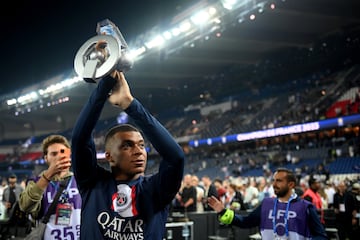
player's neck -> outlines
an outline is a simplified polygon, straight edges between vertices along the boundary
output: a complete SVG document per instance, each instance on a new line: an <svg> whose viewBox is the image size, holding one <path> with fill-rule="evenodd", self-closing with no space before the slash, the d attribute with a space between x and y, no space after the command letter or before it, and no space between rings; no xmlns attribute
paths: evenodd
<svg viewBox="0 0 360 240"><path fill-rule="evenodd" d="M128 174L118 173L120 174L113 174L116 180L119 181L132 181L137 179L142 176L144 176L144 173L139 173L130 175Z"/></svg>

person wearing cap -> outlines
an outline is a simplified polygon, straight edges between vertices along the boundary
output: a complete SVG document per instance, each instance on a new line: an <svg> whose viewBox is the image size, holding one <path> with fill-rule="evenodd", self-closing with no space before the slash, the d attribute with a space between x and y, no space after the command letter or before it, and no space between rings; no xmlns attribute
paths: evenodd
<svg viewBox="0 0 360 240"><path fill-rule="evenodd" d="M220 200L215 197L210 197L208 200L209 206L218 213L220 223L235 226L242 228L247 228L260 227L261 236L263 240L275 240L285 239L289 240L302 239L312 239L317 240L324 239L328 239L324 227L321 223L314 205L298 196L294 190L296 183L296 177L291 170L284 168L278 168L273 175L273 186L276 197L267 197L252 211L246 216L242 216L229 208L225 208L224 204Z"/></svg>
<svg viewBox="0 0 360 240"><path fill-rule="evenodd" d="M318 191L320 190L321 186L320 178L316 176L312 175L311 175L308 182L309 187L306 190L302 196L302 198L310 202L316 207L317 211L320 216L320 220L322 224L325 224L324 215L323 209L321 196Z"/></svg>

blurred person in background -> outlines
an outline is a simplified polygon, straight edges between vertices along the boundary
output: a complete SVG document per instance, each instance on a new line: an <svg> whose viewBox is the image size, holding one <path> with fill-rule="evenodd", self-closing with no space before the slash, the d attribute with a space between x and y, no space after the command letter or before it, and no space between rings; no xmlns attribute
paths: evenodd
<svg viewBox="0 0 360 240"><path fill-rule="evenodd" d="M245 204L247 209L251 209L255 207L259 204L259 191L257 187L257 184L254 178L249 178L249 181L247 186L245 190L244 197L244 204Z"/></svg>
<svg viewBox="0 0 360 240"><path fill-rule="evenodd" d="M192 183L192 177L190 174L186 174L183 178L183 182L182 186L180 190L176 195L176 199L179 205L179 210L186 213L189 212L195 212L196 210L196 206L197 200L196 202L197 196L196 188Z"/></svg>
<svg viewBox="0 0 360 240"><path fill-rule="evenodd" d="M4 220L0 226L0 239L9 239L14 238L18 236L18 228L23 227L26 233L30 231L30 221L27 220L26 215L19 211L19 207L18 203L20 194L25 189L18 183L18 179L15 174L11 174L8 178L8 186L4 189L3 194L3 200L2 198L3 205L1 208L1 214L0 219ZM22 220L24 216L24 222ZM26 222L29 223L26 226Z"/></svg>
<svg viewBox="0 0 360 240"><path fill-rule="evenodd" d="M359 239L359 233L360 233L359 229L360 193L360 184L356 182L349 187L344 182L340 182L338 186L339 191L335 194L334 199L334 209L335 211L339 234L340 239Z"/></svg>
<svg viewBox="0 0 360 240"><path fill-rule="evenodd" d="M340 181L337 186L337 191L334 196L334 210L336 218L336 222L339 236L340 240L352 239L356 236L352 236L353 225L357 223L354 220L354 211L356 207L355 204L355 200L351 190L348 190L348 187L345 181Z"/></svg>
<svg viewBox="0 0 360 240"><path fill-rule="evenodd" d="M327 182L326 180L326 185L324 189L325 192L328 198L328 208L331 209L333 208L334 200L334 196L336 192L336 190L332 181L328 180Z"/></svg>
<svg viewBox="0 0 360 240"><path fill-rule="evenodd" d="M204 186L204 196L203 200L204 210L206 211L210 211L214 210L208 205L208 203L207 199L212 196L215 196L217 199L219 196L217 190L214 184L209 176L206 175L202 177L202 181Z"/></svg>
<svg viewBox="0 0 360 240"><path fill-rule="evenodd" d="M328 197L326 193L324 188L322 187L321 187L318 192L321 198L322 204L322 209L324 210L328 209Z"/></svg>
<svg viewBox="0 0 360 240"><path fill-rule="evenodd" d="M354 236L359 236L360 232L360 183L359 181L355 183L354 182L353 189L355 198L356 206L355 219L353 219L354 229Z"/></svg>
<svg viewBox="0 0 360 240"><path fill-rule="evenodd" d="M8 185L6 178L3 177L1 182L0 189L0 198L1 202L3 198L3 192L4 190Z"/></svg>
<svg viewBox="0 0 360 240"><path fill-rule="evenodd" d="M203 200L205 192L204 187L200 185L199 180L199 179L196 175L192 175L191 180L192 180L192 184L196 189L197 198L196 203L196 212L200 212L198 213L204 212Z"/></svg>
<svg viewBox="0 0 360 240"><path fill-rule="evenodd" d="M320 217L320 220L322 224L325 224L322 200L321 196L319 193L319 191L321 187L321 180L317 176L311 175L310 176L308 182L308 188L307 188L302 196L304 199L310 202L315 206Z"/></svg>
<svg viewBox="0 0 360 240"><path fill-rule="evenodd" d="M8 178L8 186L4 189L3 194L3 198L2 200L4 204L8 215L10 215L10 213L15 204L19 199L20 194L22 193L24 189L21 186L17 181L17 177L15 174L11 174Z"/></svg>
<svg viewBox="0 0 360 240"><path fill-rule="evenodd" d="M7 218L7 210L5 206L5 203L2 201L3 197L3 192L4 190L7 186L7 182L6 178L3 177L2 180L2 184L0 186L0 219L3 220Z"/></svg>
<svg viewBox="0 0 360 240"><path fill-rule="evenodd" d="M218 196L219 199L224 202L225 200L225 198L226 188L224 187L223 180L219 178L215 178L213 181L213 183L216 189Z"/></svg>
<svg viewBox="0 0 360 240"><path fill-rule="evenodd" d="M260 177L258 180L258 187L259 193L258 198L259 202L263 202L261 201L266 197L274 196L273 195L273 191L270 186L270 184L268 184L266 178L264 177Z"/></svg>
<svg viewBox="0 0 360 240"><path fill-rule="evenodd" d="M227 188L227 192L225 194L225 204L224 202L225 207L231 209L235 211L245 210L247 209L243 201L243 197L240 191L238 191L238 187L236 184L232 183L230 183Z"/></svg>
<svg viewBox="0 0 360 240"><path fill-rule="evenodd" d="M318 164L314 172L312 173L315 175L321 178L322 181L325 182L329 180L330 176L330 171L327 169L325 167L323 163L319 163L321 164Z"/></svg>

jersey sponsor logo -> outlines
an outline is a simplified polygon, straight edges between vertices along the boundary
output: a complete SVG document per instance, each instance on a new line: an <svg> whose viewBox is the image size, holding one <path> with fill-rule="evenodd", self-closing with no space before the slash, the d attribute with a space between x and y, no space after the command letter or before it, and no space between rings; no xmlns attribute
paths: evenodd
<svg viewBox="0 0 360 240"><path fill-rule="evenodd" d="M97 221L101 226L104 230L104 235L107 239L126 240L140 240L144 239L144 223L142 219L128 219L116 217L112 217L109 213L105 212L101 212L97 217Z"/></svg>

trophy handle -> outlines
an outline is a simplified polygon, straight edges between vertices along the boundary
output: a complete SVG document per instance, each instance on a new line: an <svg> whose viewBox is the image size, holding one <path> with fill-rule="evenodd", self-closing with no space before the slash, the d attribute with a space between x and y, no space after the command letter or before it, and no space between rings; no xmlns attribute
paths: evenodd
<svg viewBox="0 0 360 240"><path fill-rule="evenodd" d="M117 41L114 37L107 35L99 35L91 38L84 43L80 48L77 53L75 57L74 66L75 72L87 82L95 82L99 79L111 73L116 67L121 55L121 52L119 52L119 45ZM107 58L94 48L99 41L105 41L107 50L109 53Z"/></svg>
<svg viewBox="0 0 360 240"><path fill-rule="evenodd" d="M119 71L125 71L131 69L134 61L127 55L128 46L122 34L116 25L108 19L106 19L97 23L96 31L98 35L91 38L82 45L75 56L74 65L75 72L87 82L96 83L97 80L109 74L116 69ZM105 53L96 48L96 44L100 41L105 42L104 48Z"/></svg>

